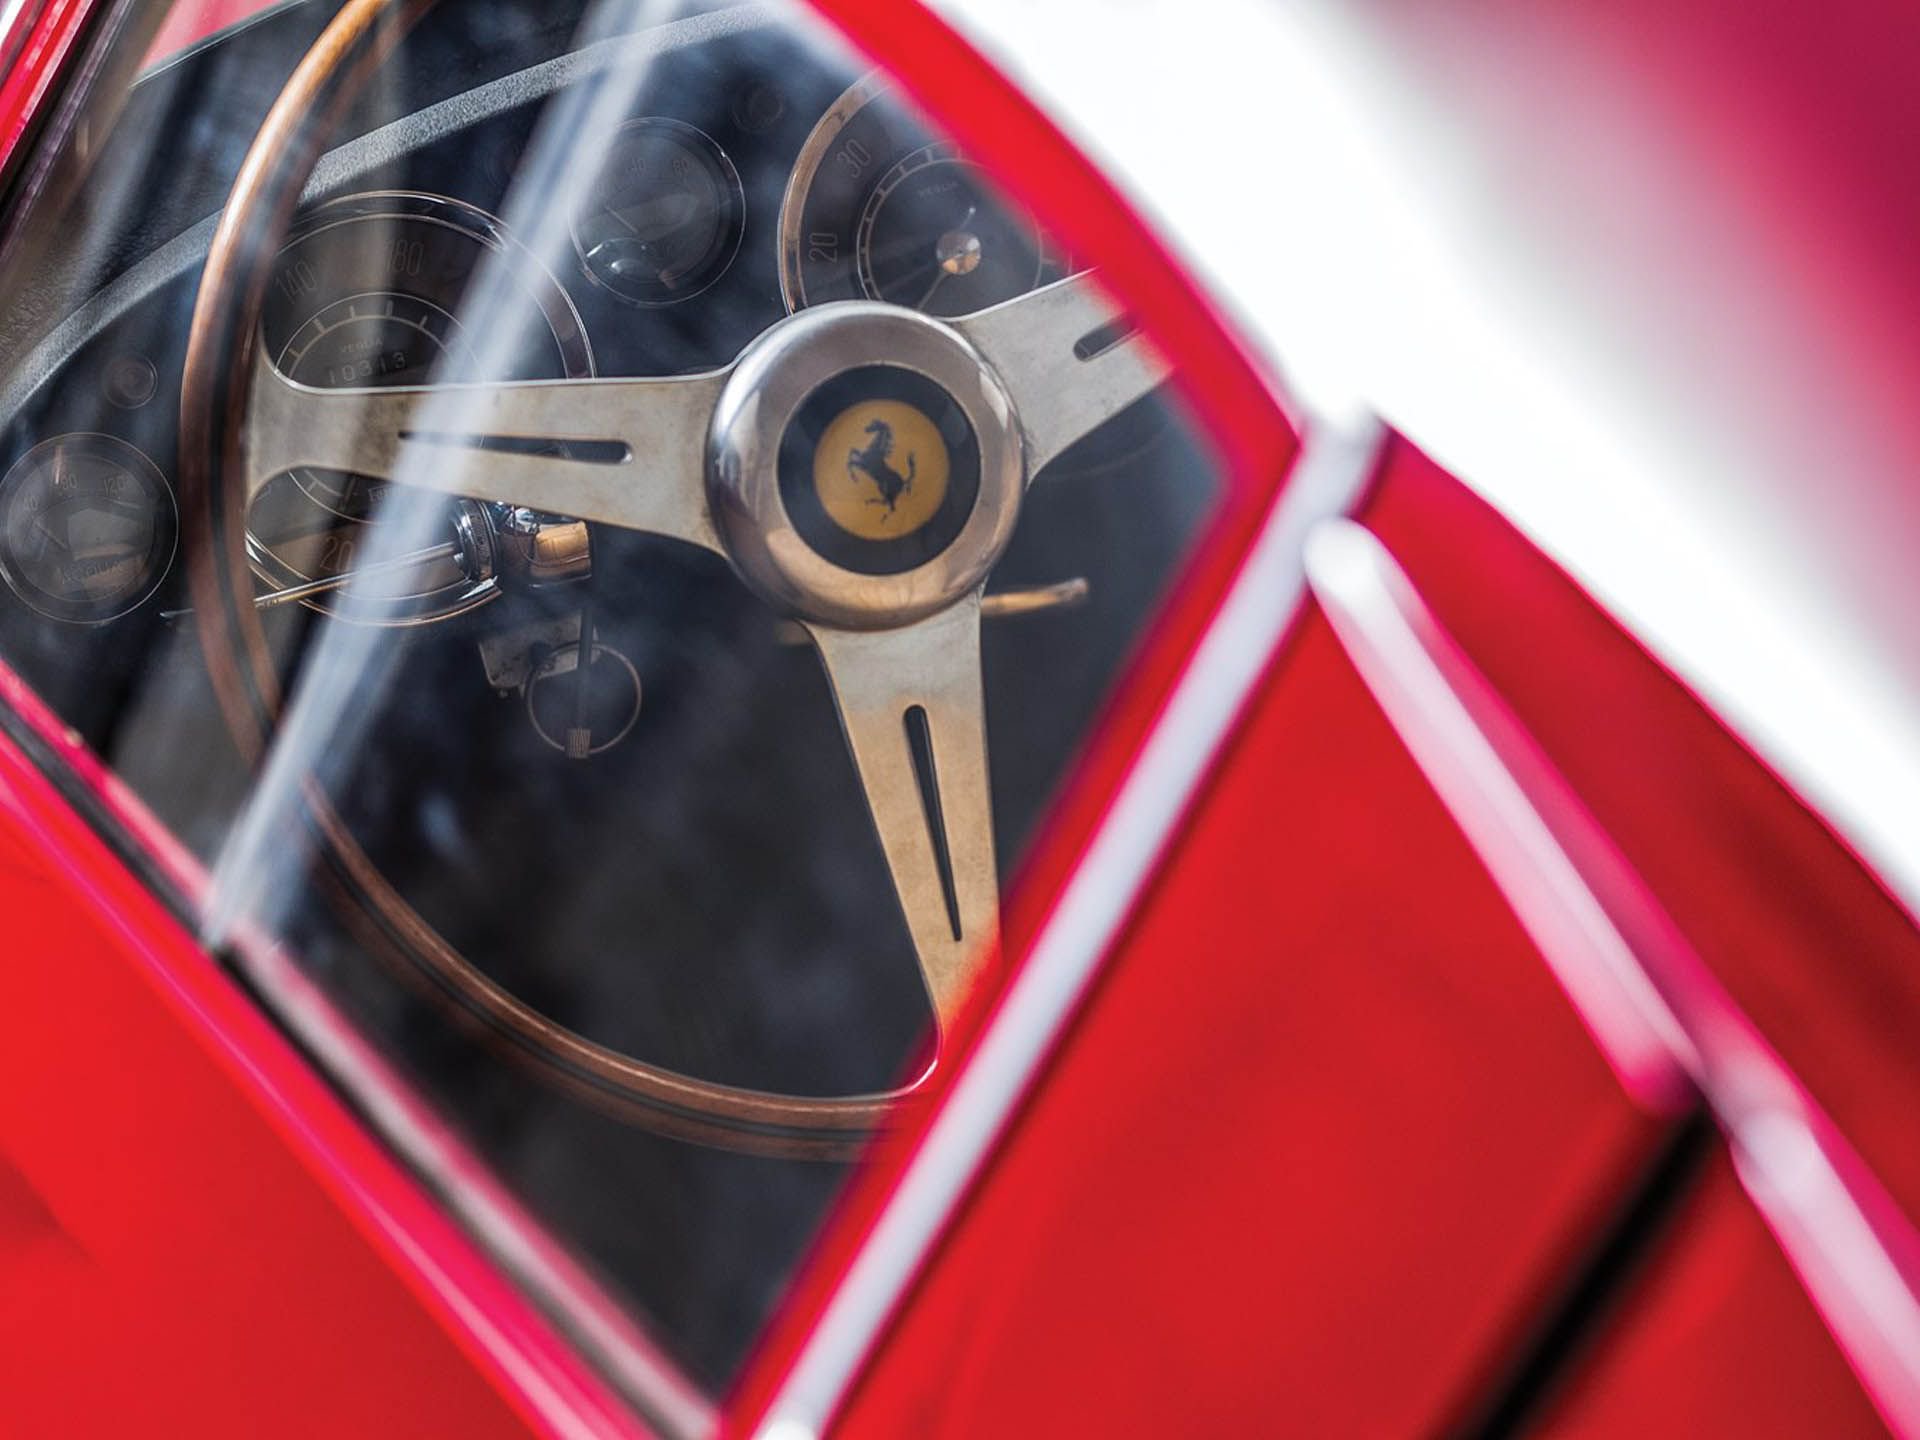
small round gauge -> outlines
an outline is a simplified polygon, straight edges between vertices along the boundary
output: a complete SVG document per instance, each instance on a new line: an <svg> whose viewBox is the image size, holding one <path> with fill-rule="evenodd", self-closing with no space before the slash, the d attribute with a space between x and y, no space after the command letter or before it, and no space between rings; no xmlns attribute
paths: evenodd
<svg viewBox="0 0 1920 1440"><path fill-rule="evenodd" d="M531 672L525 686L525 706L533 728L543 742L573 759L585 759L610 749L632 732L642 705L641 681L635 665L621 652L596 640L591 647L591 659L583 672L578 662L582 646L577 642L542 658Z"/></svg>
<svg viewBox="0 0 1920 1440"><path fill-rule="evenodd" d="M942 317L965 315L1026 293L1039 283L1046 264L1044 235L1025 212L997 201L980 169L963 159L956 145L943 142L925 146L900 159L876 184L863 207L856 232L855 255L860 286L867 296Z"/></svg>
<svg viewBox="0 0 1920 1440"><path fill-rule="evenodd" d="M845 92L823 116L801 152L784 197L780 222L782 291L789 310L842 299L878 299L942 317L960 316L1010 299L1068 274L1068 265L1029 214L996 192L983 172L955 144L932 137L877 76L868 76Z"/></svg>
<svg viewBox="0 0 1920 1440"><path fill-rule="evenodd" d="M701 130L672 118L650 117L629 122L616 132L602 166L572 218L572 236L586 274L619 298L637 305L656 306L674 303L704 291L727 269L739 247L744 227L745 199L738 173L724 151Z"/></svg>
<svg viewBox="0 0 1920 1440"><path fill-rule="evenodd" d="M104 434L80 433L43 441L20 458L0 481L0 577L23 602L46 617L91 625L126 614L154 593L171 564L177 536L177 514L171 489L155 463L132 445Z"/></svg>
<svg viewBox="0 0 1920 1440"><path fill-rule="evenodd" d="M276 367L292 379L321 389L422 384L439 377L574 378L592 374L592 355L577 314L556 281L484 211L444 197L384 191L330 202L309 214L276 258L262 323L262 345ZM387 490L386 482L304 467L266 482L251 504L247 552L257 574L274 590L336 577L356 567ZM494 581L472 574L457 554L374 575L300 601L312 608L368 623L407 624L450 617L492 597ZM423 548L456 535L484 533L488 522L474 501L422 500L438 513L425 517ZM490 258L506 262L485 272L491 298L484 330L472 327L464 297Z"/></svg>

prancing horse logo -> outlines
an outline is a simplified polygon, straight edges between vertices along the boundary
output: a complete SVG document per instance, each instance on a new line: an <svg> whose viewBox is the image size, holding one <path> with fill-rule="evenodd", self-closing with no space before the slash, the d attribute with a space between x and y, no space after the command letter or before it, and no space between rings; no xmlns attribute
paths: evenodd
<svg viewBox="0 0 1920 1440"><path fill-rule="evenodd" d="M910 451L906 458L906 470L904 475L892 466L891 456L895 443L893 428L885 420L874 419L865 426L865 433L873 437L868 445L850 450L847 463L849 477L858 482L858 475L863 472L875 485L879 495L867 500L868 505L883 504L891 515L902 496L911 492L916 472L915 457Z"/></svg>
<svg viewBox="0 0 1920 1440"><path fill-rule="evenodd" d="M813 442L811 493L832 524L847 535L866 542L889 544L919 532L940 514L949 494L951 457L941 431L928 414L912 403L891 398L863 398L839 411Z"/></svg>

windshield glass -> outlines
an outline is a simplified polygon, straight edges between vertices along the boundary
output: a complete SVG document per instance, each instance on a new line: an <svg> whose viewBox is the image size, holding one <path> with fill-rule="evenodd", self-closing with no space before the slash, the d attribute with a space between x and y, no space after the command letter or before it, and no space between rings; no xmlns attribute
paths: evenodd
<svg viewBox="0 0 1920 1440"><path fill-rule="evenodd" d="M67 213L33 217L41 235L0 339L0 657L100 754L203 869L177 903L303 1041L342 1021L381 1058L376 1078L322 1045L318 1057L352 1093L396 1085L428 1108L701 1386L729 1383L856 1159L940 1060L942 1037L969 996L996 982L999 909L1219 499L1214 467L1173 401L1165 367L1074 255L880 71L799 7L512 3L336 6L297 0L209 32L256 6L180 7ZM332 22L335 64L295 68Z"/></svg>

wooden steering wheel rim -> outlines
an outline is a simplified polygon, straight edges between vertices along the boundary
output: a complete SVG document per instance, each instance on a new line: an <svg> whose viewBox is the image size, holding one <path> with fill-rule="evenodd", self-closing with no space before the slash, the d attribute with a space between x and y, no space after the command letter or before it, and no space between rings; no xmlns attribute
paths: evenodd
<svg viewBox="0 0 1920 1440"><path fill-rule="evenodd" d="M434 0L349 0L298 65L250 145L212 240L194 309L183 373L179 486L196 628L224 720L250 766L262 760L281 718L282 698L272 655L256 609L245 552L246 486L227 479L244 475L246 399L270 269L325 143L350 103ZM584 1101L656 1133L744 1153L818 1159L849 1159L899 1116L901 1103L925 1086L927 1076L899 1091L839 1097L792 1096L711 1082L645 1063L589 1040L523 1003L472 964L408 904L355 840L314 777L306 778L301 795L320 847L320 886L358 941L412 979L516 1061Z"/></svg>

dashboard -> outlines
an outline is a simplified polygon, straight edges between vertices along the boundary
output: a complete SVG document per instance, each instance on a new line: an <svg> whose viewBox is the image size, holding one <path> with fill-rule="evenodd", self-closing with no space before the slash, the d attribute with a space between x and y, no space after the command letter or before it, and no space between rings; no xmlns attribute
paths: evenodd
<svg viewBox="0 0 1920 1440"><path fill-rule="evenodd" d="M924 1046L929 1010L824 678L795 622L742 585L717 554L543 509L439 494L421 503L403 553L376 544L394 487L366 476L301 465L268 480L247 510L243 557L286 689L334 682L313 661L324 636L348 634L368 657L337 704L355 718L324 776L343 822L409 904L488 976L592 1041L729 1083L808 1094L884 1089ZM725 6L654 25L565 6L490 4L435 9L343 119L264 275L258 351L281 375L313 388L692 375L726 365L784 316L839 301L876 301L939 318L970 316L1085 269L886 81L785 7ZM0 326L0 658L22 674L217 875L231 869L261 777L224 726L195 619L180 484L182 378L198 289L226 192L271 100L328 17L330 7L294 2L215 37L143 77L107 145L75 225ZM538 1083L342 916L321 863L262 871L271 927L542 1216L651 1318L693 1374L723 1386L843 1177L838 1165L721 1153L648 1132L590 1094ZM1218 495L1210 460L1167 396L1150 393L1068 448L1036 475L982 605L981 649L999 871L1011 877ZM939 501L888 426L834 440L873 485L835 519L855 537ZM581 154L554 132L598 107L601 139Z"/></svg>

